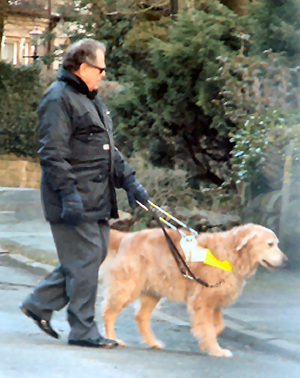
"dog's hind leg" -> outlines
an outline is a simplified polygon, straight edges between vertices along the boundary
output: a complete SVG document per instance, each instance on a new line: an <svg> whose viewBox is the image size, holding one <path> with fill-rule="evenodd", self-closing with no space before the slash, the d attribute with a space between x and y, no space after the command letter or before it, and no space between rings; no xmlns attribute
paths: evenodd
<svg viewBox="0 0 300 378"><path fill-rule="evenodd" d="M225 328L224 322L223 319L222 311L220 309L216 309L214 313L214 322L216 334L217 336L222 333Z"/></svg>
<svg viewBox="0 0 300 378"><path fill-rule="evenodd" d="M140 296L140 308L136 315L136 321L140 332L146 343L150 346L155 349L161 349L165 346L161 341L157 340L151 328L150 319L152 312L161 298L153 296L145 295Z"/></svg>

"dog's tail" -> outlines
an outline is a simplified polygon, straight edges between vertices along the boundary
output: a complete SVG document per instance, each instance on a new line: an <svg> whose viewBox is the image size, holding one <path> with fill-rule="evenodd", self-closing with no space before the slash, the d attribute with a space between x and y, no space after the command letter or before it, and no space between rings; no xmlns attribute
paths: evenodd
<svg viewBox="0 0 300 378"><path fill-rule="evenodd" d="M105 277L106 277L117 253L119 249L121 243L127 234L126 232L123 232L113 229L110 230L109 241L109 245L107 250L107 254L105 259L101 265L99 273L99 278L104 280L105 282Z"/></svg>
<svg viewBox="0 0 300 378"><path fill-rule="evenodd" d="M111 229L110 232L109 240L109 244L107 254L108 256L113 257L116 255L119 249L121 243L124 238L127 234L126 232L118 231L120 230Z"/></svg>

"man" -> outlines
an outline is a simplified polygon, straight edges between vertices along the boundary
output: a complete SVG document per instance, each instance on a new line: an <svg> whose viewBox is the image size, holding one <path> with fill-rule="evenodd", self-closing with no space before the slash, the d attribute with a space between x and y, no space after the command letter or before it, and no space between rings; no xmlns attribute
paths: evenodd
<svg viewBox="0 0 300 378"><path fill-rule="evenodd" d="M42 169L41 192L43 206L46 219L50 224L60 263L20 305L20 309L45 332L55 338L60 337L51 326L50 322L53 311L58 311L68 304L67 313L70 330L68 344L91 347L113 347L118 345L115 341L106 339L100 335L94 319L99 267L105 258L107 250L109 233L108 219L118 217L115 187L126 189L131 208L136 206L136 200L146 204L149 197L146 191L135 179L135 172L124 160L120 152L115 148L112 133L112 123L107 109L96 93L101 81L105 76L105 48L103 44L92 39L84 39L69 46L56 80L45 93L39 108L39 121L40 147L38 152Z"/></svg>

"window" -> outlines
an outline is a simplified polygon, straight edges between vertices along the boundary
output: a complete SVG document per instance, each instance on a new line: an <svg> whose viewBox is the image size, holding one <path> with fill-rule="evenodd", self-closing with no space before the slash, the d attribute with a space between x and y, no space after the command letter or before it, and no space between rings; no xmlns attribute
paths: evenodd
<svg viewBox="0 0 300 378"><path fill-rule="evenodd" d="M12 42L5 42L2 46L1 54L1 58L5 61L11 63L16 64L16 51L15 47L16 44Z"/></svg>

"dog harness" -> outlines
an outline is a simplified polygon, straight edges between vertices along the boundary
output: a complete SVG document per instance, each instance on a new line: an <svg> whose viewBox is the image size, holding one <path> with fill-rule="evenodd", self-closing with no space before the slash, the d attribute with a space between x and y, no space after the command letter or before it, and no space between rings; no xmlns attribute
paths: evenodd
<svg viewBox="0 0 300 378"><path fill-rule="evenodd" d="M191 231L194 236L198 235L197 231L187 227L186 225L178 220L170 214L164 210L160 208L149 200L148 199L147 204L143 204L138 201L136 201L140 206L146 210L151 212L154 218L162 230L168 244L171 252L182 275L186 278L193 280L202 285L209 288L214 288L223 285L224 279L218 282L213 284L209 283L198 277L192 272L187 263L185 259L182 255L178 250L172 239L165 229L164 224L176 230L185 238L190 239L182 230L178 229L169 222L163 218L158 215L156 211L158 210L171 219L175 221L183 227L187 228ZM208 249L206 251L205 258L203 253L201 254L202 258L204 257L202 261L211 265L219 267L228 262L222 262L216 259ZM224 266L228 268L227 264ZM209 255L208 251L211 253Z"/></svg>
<svg viewBox="0 0 300 378"><path fill-rule="evenodd" d="M232 271L232 266L229 261L221 261L216 258L213 254L210 249L203 248L199 246L195 237L193 236L187 236L181 238L180 244L183 251L186 257L186 262L202 262L207 265L208 265L222 269L226 271Z"/></svg>

